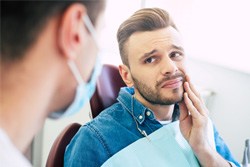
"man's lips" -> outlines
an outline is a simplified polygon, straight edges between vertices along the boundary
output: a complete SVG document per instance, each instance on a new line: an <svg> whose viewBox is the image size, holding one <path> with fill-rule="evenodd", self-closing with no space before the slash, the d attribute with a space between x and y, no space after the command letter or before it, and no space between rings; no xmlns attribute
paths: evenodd
<svg viewBox="0 0 250 167"><path fill-rule="evenodd" d="M179 88L181 85L182 87L183 81L182 77L179 77L174 79L168 80L163 83L161 88L170 88L172 89Z"/></svg>

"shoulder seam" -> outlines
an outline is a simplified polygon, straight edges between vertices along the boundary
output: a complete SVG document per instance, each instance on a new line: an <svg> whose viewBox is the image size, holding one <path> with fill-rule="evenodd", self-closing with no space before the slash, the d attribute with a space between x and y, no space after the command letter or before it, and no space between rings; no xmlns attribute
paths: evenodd
<svg viewBox="0 0 250 167"><path fill-rule="evenodd" d="M111 154L109 150L108 149L107 145L99 131L93 126L90 124L86 125L86 128L87 126L89 130L95 133L98 139L101 143L106 151L109 157L111 157Z"/></svg>

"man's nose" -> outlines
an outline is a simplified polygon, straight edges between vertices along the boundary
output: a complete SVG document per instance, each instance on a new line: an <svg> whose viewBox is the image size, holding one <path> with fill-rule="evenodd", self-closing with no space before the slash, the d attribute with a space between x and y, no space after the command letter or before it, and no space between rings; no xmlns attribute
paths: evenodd
<svg viewBox="0 0 250 167"><path fill-rule="evenodd" d="M167 75L174 74L177 70L178 72L178 69L176 63L177 62L175 62L168 56L167 56L163 59L162 66L162 73L163 75Z"/></svg>

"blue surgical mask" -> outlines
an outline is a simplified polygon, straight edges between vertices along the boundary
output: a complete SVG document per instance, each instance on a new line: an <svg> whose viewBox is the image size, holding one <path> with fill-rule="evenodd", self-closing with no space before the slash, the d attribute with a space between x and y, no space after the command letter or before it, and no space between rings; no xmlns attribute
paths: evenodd
<svg viewBox="0 0 250 167"><path fill-rule="evenodd" d="M95 92L96 82L101 71L102 66L100 60L99 53L96 58L96 61L95 66L90 79L88 83L85 83L83 80L79 70L76 65L74 61L70 60L68 64L72 73L76 79L78 83L78 84L73 102L64 110L51 113L48 118L56 119L70 116L75 114L81 110L90 99L94 93ZM96 34L95 30L88 16L86 15L83 20L85 24L93 38L96 44L98 49L99 49L97 41Z"/></svg>

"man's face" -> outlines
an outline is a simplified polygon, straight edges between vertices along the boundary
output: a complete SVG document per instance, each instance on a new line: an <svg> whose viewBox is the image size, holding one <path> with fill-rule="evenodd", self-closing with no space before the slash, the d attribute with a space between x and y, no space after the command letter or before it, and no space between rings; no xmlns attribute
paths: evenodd
<svg viewBox="0 0 250 167"><path fill-rule="evenodd" d="M180 34L172 27L168 27L156 31L138 32L132 35L129 39L127 43L128 58L129 62L131 76L135 89L135 96L144 100L152 104L166 105L170 105L181 101L183 97L183 84L185 76L184 69L184 52L180 38Z"/></svg>

